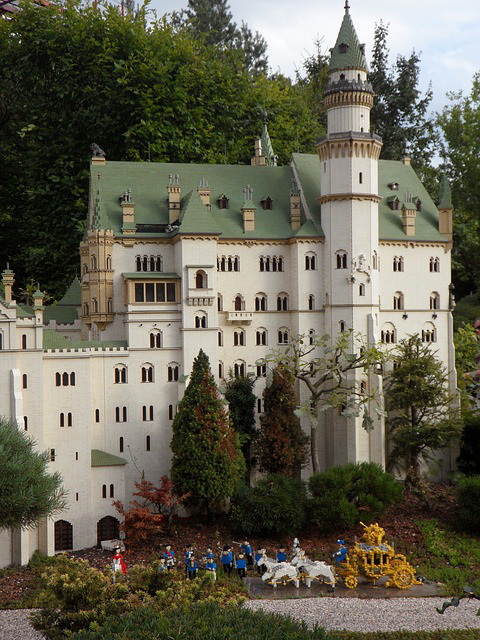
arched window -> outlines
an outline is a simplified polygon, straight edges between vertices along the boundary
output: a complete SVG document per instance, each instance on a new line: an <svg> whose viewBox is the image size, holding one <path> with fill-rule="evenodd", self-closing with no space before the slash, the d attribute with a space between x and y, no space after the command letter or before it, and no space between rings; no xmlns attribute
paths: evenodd
<svg viewBox="0 0 480 640"><path fill-rule="evenodd" d="M277 311L287 311L288 309L288 295L284 293L280 293L277 297Z"/></svg>
<svg viewBox="0 0 480 640"><path fill-rule="evenodd" d="M82 275L86 275L88 272L88 265L85 263L83 263L82 268Z"/></svg>
<svg viewBox="0 0 480 640"><path fill-rule="evenodd" d="M402 292L397 292L394 294L393 301L393 306L394 310L403 310L404 308L404 296Z"/></svg>
<svg viewBox="0 0 480 640"><path fill-rule="evenodd" d="M336 268L339 269L347 269L347 253L344 251L338 251L336 254Z"/></svg>
<svg viewBox="0 0 480 640"><path fill-rule="evenodd" d="M92 298L92 305L93 313L98 313L98 302L97 298Z"/></svg>
<svg viewBox="0 0 480 640"><path fill-rule="evenodd" d="M402 256L395 256L393 259L393 271L396 272L403 272L404 270L404 257Z"/></svg>
<svg viewBox="0 0 480 640"><path fill-rule="evenodd" d="M223 379L224 375L224 366L222 362L219 362L218 367L218 377L221 379Z"/></svg>
<svg viewBox="0 0 480 640"><path fill-rule="evenodd" d="M124 452L124 439L125 438L121 437L119 439L119 452L122 453Z"/></svg>
<svg viewBox="0 0 480 640"><path fill-rule="evenodd" d="M144 405L142 408L142 420L145 421L153 421L153 414L154 408L153 410L153 405L148 406Z"/></svg>
<svg viewBox="0 0 480 640"><path fill-rule="evenodd" d="M238 360L234 363L234 376L237 377L245 377L246 373L246 365L244 361Z"/></svg>
<svg viewBox="0 0 480 640"><path fill-rule="evenodd" d="M59 416L59 425L60 427L64 427L65 425L65 415L62 411Z"/></svg>
<svg viewBox="0 0 480 640"><path fill-rule="evenodd" d="M23 417L24 425L24 430L27 431L28 431L28 417L26 416Z"/></svg>
<svg viewBox="0 0 480 640"><path fill-rule="evenodd" d="M151 449L151 439L150 435L147 435L146 438L146 451L150 451Z"/></svg>
<svg viewBox="0 0 480 640"><path fill-rule="evenodd" d="M223 345L223 333L220 329L218 332L218 346L222 347Z"/></svg>
<svg viewBox="0 0 480 640"><path fill-rule="evenodd" d="M69 374L66 372L64 372L62 376L62 382L63 386L68 386L69 384Z"/></svg>
<svg viewBox="0 0 480 640"><path fill-rule="evenodd" d="M55 552L69 550L73 549L73 528L72 524L64 520L60 520L54 523L54 548Z"/></svg>
<svg viewBox="0 0 480 640"><path fill-rule="evenodd" d="M311 294L308 297L308 308L310 311L315 309L315 296Z"/></svg>
<svg viewBox="0 0 480 640"><path fill-rule="evenodd" d="M339 328L340 332L345 332L346 330L346 325L345 321L341 320L339 323Z"/></svg>
<svg viewBox="0 0 480 640"><path fill-rule="evenodd" d="M362 282L359 286L359 296L365 296L365 286Z"/></svg>
<svg viewBox="0 0 480 640"><path fill-rule="evenodd" d="M96 270L97 268L97 260L96 255L92 255L91 258L91 270Z"/></svg>
<svg viewBox="0 0 480 640"><path fill-rule="evenodd" d="M430 309L432 310L436 310L440 309L440 297L438 293L437 292L433 292L430 296Z"/></svg>
<svg viewBox="0 0 480 640"><path fill-rule="evenodd" d="M142 260L141 256L136 256L136 260L135 258L136 264L136 271L138 272L142 271Z"/></svg>
<svg viewBox="0 0 480 640"><path fill-rule="evenodd" d="M28 378L27 374L23 374L22 379L22 387L23 389L27 389L28 387Z"/></svg>
<svg viewBox="0 0 480 640"><path fill-rule="evenodd" d="M245 331L242 329L237 329L234 331L233 338L233 342L234 346L245 346L246 342L245 337Z"/></svg>
<svg viewBox="0 0 480 640"><path fill-rule="evenodd" d="M113 313L113 300L110 296L107 300L107 312L109 313Z"/></svg>
<svg viewBox="0 0 480 640"><path fill-rule="evenodd" d="M168 407L168 418L169 420L173 420L174 414L174 408L172 404L171 403Z"/></svg>
<svg viewBox="0 0 480 640"><path fill-rule="evenodd" d="M58 371L55 375L56 386L61 386L62 378L60 373Z"/></svg>
<svg viewBox="0 0 480 640"><path fill-rule="evenodd" d="M255 298L255 311L266 311L267 309L267 299L266 295L262 293L258 293Z"/></svg>
<svg viewBox="0 0 480 640"><path fill-rule="evenodd" d="M98 423L100 422L100 411L99 409L95 409L95 422Z"/></svg>
<svg viewBox="0 0 480 640"><path fill-rule="evenodd" d="M89 309L89 305L88 303L84 303L84 315L87 316L90 314Z"/></svg>
<svg viewBox="0 0 480 640"><path fill-rule="evenodd" d="M312 252L310 252L305 255L305 270L316 270L317 267L316 254Z"/></svg>
<svg viewBox="0 0 480 640"><path fill-rule="evenodd" d="M196 272L195 277L195 288L199 289L203 289L207 288L207 274L202 270L200 270Z"/></svg>
<svg viewBox="0 0 480 640"><path fill-rule="evenodd" d="M431 257L429 262L430 268L430 272L440 272L440 259L437 257Z"/></svg>
<svg viewBox="0 0 480 640"><path fill-rule="evenodd" d="M178 381L179 375L179 365L174 363L168 365L167 372L167 378L168 382L177 381Z"/></svg>
<svg viewBox="0 0 480 640"><path fill-rule="evenodd" d="M217 204L219 209L228 209L229 207L229 200L224 193L217 200Z"/></svg>
<svg viewBox="0 0 480 640"><path fill-rule="evenodd" d="M429 322L425 324L424 328L422 331L422 341L428 343L432 343L437 342L437 334L436 329L434 324Z"/></svg>
<svg viewBox="0 0 480 640"><path fill-rule="evenodd" d="M75 386L75 372L71 372L70 375L70 384L71 386Z"/></svg>
<svg viewBox="0 0 480 640"><path fill-rule="evenodd" d="M376 251L373 252L372 261L372 268L375 270L379 269L378 268L378 256Z"/></svg>
<svg viewBox="0 0 480 640"><path fill-rule="evenodd" d="M106 262L106 268L107 270L111 270L112 268L112 259L110 255L107 255Z"/></svg>
<svg viewBox="0 0 480 640"><path fill-rule="evenodd" d="M67 415L67 425L68 427L72 427L73 425L73 417L71 412L68 412Z"/></svg>
<svg viewBox="0 0 480 640"><path fill-rule="evenodd" d="M120 384L127 383L127 368L124 364L120 364L115 366L114 373L114 381L116 384Z"/></svg>
<svg viewBox="0 0 480 640"><path fill-rule="evenodd" d="M363 184L363 173L361 172L359 172L359 184Z"/></svg>
<svg viewBox="0 0 480 640"><path fill-rule="evenodd" d="M104 484L102 486L102 498L105 499L107 498L107 486L108 485Z"/></svg>
<svg viewBox="0 0 480 640"><path fill-rule="evenodd" d="M223 312L223 298L221 294L220 293L217 297L217 311L221 312L222 310Z"/></svg>
<svg viewBox="0 0 480 640"><path fill-rule="evenodd" d="M198 312L195 316L195 328L207 328L207 316L205 312Z"/></svg>
<svg viewBox="0 0 480 640"><path fill-rule="evenodd" d="M289 342L289 333L287 328L283 327L278 330L278 344L288 344Z"/></svg>
<svg viewBox="0 0 480 640"><path fill-rule="evenodd" d="M158 330L154 330L150 332L150 348L161 348L162 346L162 333Z"/></svg>
<svg viewBox="0 0 480 640"><path fill-rule="evenodd" d="M142 365L141 370L141 382L144 383L149 383L154 382L154 366L149 363L147 363Z"/></svg>
<svg viewBox="0 0 480 640"><path fill-rule="evenodd" d="M234 310L236 311L240 311L244 310L244 302L243 297L239 294L235 296L234 303Z"/></svg>
<svg viewBox="0 0 480 640"><path fill-rule="evenodd" d="M266 329L262 327L256 330L256 345L259 346L266 346L267 344L267 333Z"/></svg>
<svg viewBox="0 0 480 640"><path fill-rule="evenodd" d="M396 331L395 326L391 323L385 323L381 331L381 339L382 343L389 344L393 344L397 342Z"/></svg>
<svg viewBox="0 0 480 640"><path fill-rule="evenodd" d="M267 366L265 362L261 361L256 363L256 374L257 378L266 377L267 373Z"/></svg>
<svg viewBox="0 0 480 640"><path fill-rule="evenodd" d="M27 349L27 336L26 334L22 334L22 349L25 350Z"/></svg>
<svg viewBox="0 0 480 640"><path fill-rule="evenodd" d="M309 345L312 346L314 345L315 341L315 331L314 329L310 329L309 332Z"/></svg>

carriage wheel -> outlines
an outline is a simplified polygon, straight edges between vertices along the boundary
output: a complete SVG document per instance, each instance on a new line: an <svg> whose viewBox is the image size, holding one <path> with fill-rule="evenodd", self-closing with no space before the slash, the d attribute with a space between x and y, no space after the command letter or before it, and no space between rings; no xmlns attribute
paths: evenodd
<svg viewBox="0 0 480 640"><path fill-rule="evenodd" d="M346 587L352 589L357 587L358 583L357 578L353 575L349 575L345 577L344 582Z"/></svg>
<svg viewBox="0 0 480 640"><path fill-rule="evenodd" d="M397 587L401 589L408 589L413 585L415 581L413 569L409 567L398 568L393 574L392 579L393 584Z"/></svg>
<svg viewBox="0 0 480 640"><path fill-rule="evenodd" d="M390 568L394 571L397 569L401 568L406 562L406 558L404 555L398 554L393 557L390 563Z"/></svg>

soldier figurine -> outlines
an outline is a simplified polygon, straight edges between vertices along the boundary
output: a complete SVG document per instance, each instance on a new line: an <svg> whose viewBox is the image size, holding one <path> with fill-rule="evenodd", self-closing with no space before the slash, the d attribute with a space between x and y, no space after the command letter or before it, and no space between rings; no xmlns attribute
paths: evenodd
<svg viewBox="0 0 480 640"><path fill-rule="evenodd" d="M166 545L165 550L163 554L163 559L165 560L165 564L168 571L171 571L174 567L176 561L175 554L175 553L170 544Z"/></svg>
<svg viewBox="0 0 480 640"><path fill-rule="evenodd" d="M236 563L237 573L240 578L244 578L246 577L246 573L247 561L243 552L241 552L238 556Z"/></svg>
<svg viewBox="0 0 480 640"><path fill-rule="evenodd" d="M187 567L187 578L190 579L194 579L197 575L198 569L198 565L193 554L189 557Z"/></svg>
<svg viewBox="0 0 480 640"><path fill-rule="evenodd" d="M276 554L276 558L277 562L286 562L287 560L287 554L285 548L282 544Z"/></svg>
<svg viewBox="0 0 480 640"><path fill-rule="evenodd" d="M212 575L213 575L213 581L217 580L216 579L216 570L217 566L215 560L214 554L211 552L206 554L206 561L205 568L208 573Z"/></svg>
<svg viewBox="0 0 480 640"><path fill-rule="evenodd" d="M224 573L228 573L228 575L231 575L233 569L234 563L234 558L232 549L230 545L225 545L222 552L221 556L221 560L223 567Z"/></svg>
<svg viewBox="0 0 480 640"><path fill-rule="evenodd" d="M245 554L246 559L248 568L249 567L253 567L253 554L252 547L246 538L243 543L240 546L241 551ZM237 566L238 568L238 563Z"/></svg>

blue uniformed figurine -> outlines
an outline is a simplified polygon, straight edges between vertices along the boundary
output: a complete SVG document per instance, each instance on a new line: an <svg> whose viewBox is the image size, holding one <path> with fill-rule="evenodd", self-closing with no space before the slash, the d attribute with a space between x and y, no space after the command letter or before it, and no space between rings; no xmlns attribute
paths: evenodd
<svg viewBox="0 0 480 640"><path fill-rule="evenodd" d="M252 567L253 565L253 554L252 547L246 538L243 543L243 544L240 545L240 548L245 555L248 567Z"/></svg>
<svg viewBox="0 0 480 640"><path fill-rule="evenodd" d="M166 568L169 572L170 571L172 570L175 564L176 559L175 557L175 553L171 546L172 545L166 545L165 550L163 554L163 558L165 561Z"/></svg>
<svg viewBox="0 0 480 640"><path fill-rule="evenodd" d="M190 559L192 558L194 554L193 550L193 546L192 544L188 544L185 549L184 558L186 573L188 576L188 567Z"/></svg>
<svg viewBox="0 0 480 640"><path fill-rule="evenodd" d="M230 545L225 545L222 552L221 556L221 560L223 567L224 573L228 573L230 576L233 568L234 560L232 549Z"/></svg>
<svg viewBox="0 0 480 640"><path fill-rule="evenodd" d="M167 569L166 559L163 556L160 560L160 563L158 568L158 572L161 573L163 573L168 570Z"/></svg>
<svg viewBox="0 0 480 640"><path fill-rule="evenodd" d="M347 553L347 549L345 546L344 540L338 539L337 543L339 546L338 550L333 554L333 558L334 558L336 564L338 564L342 563L346 561Z"/></svg>
<svg viewBox="0 0 480 640"><path fill-rule="evenodd" d="M198 569L198 565L195 559L194 555L191 555L188 561L187 568L187 575L188 579L194 579L197 575Z"/></svg>
<svg viewBox="0 0 480 640"><path fill-rule="evenodd" d="M280 546L280 547L276 554L276 558L277 562L286 562L287 560L287 554L284 546Z"/></svg>
<svg viewBox="0 0 480 640"><path fill-rule="evenodd" d="M217 566L215 560L214 554L211 552L206 554L206 561L205 568L208 573L213 575L213 579L215 582L216 578L216 570Z"/></svg>
<svg viewBox="0 0 480 640"><path fill-rule="evenodd" d="M246 573L247 561L244 553L240 552L238 556L236 563L237 573L240 578L244 578L246 577Z"/></svg>
<svg viewBox="0 0 480 640"><path fill-rule="evenodd" d="M265 549L261 547L258 547L257 553L255 555L255 564L257 568L257 573L260 575L264 574L266 570L266 566L264 564L260 565L259 566L258 561L261 559L265 552Z"/></svg>

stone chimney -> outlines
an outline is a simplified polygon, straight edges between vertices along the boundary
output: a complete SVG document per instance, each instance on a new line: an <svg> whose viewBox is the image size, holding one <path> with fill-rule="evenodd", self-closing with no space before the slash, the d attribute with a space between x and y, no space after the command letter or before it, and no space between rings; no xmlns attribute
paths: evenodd
<svg viewBox="0 0 480 640"><path fill-rule="evenodd" d="M402 217L403 229L404 233L408 236L414 236L416 232L416 217L417 209L415 204L411 202L405 202L402 208Z"/></svg>
<svg viewBox="0 0 480 640"><path fill-rule="evenodd" d="M10 304L12 301L12 289L14 282L14 274L9 268L8 262L7 267L2 273L2 282L4 286L4 295L6 304Z"/></svg>
<svg viewBox="0 0 480 640"><path fill-rule="evenodd" d="M36 324L43 324L44 310L45 309L44 304L44 294L39 288L37 283L37 289L34 294L34 309L36 320Z"/></svg>
<svg viewBox="0 0 480 640"><path fill-rule="evenodd" d="M251 231L255 231L255 212L256 208L253 203L253 190L248 184L244 189L244 203L241 210L243 214L244 232Z"/></svg>
<svg viewBox="0 0 480 640"><path fill-rule="evenodd" d="M410 165L411 163L410 151L408 146L408 142L405 138L403 142L402 159L402 163L405 165Z"/></svg>
<svg viewBox="0 0 480 640"><path fill-rule="evenodd" d="M210 201L211 194L211 190L209 186L208 182L203 176L197 188L197 191L204 205L210 210L211 208L211 199Z"/></svg>
<svg viewBox="0 0 480 640"><path fill-rule="evenodd" d="M169 207L169 224L172 224L178 220L180 216L181 192L181 188L179 184L179 174L169 174L169 183L167 188Z"/></svg>
<svg viewBox="0 0 480 640"><path fill-rule="evenodd" d="M123 218L122 223L122 230L123 234L135 234L136 230L135 219L135 205L132 199L131 192L130 188L124 192L120 198L120 202L122 209Z"/></svg>
<svg viewBox="0 0 480 640"><path fill-rule="evenodd" d="M297 182L293 179L290 195L290 221L292 230L296 230L300 227L301 219L301 212L300 191Z"/></svg>
<svg viewBox="0 0 480 640"><path fill-rule="evenodd" d="M255 139L255 155L251 159L251 166L266 166L266 159L263 153L262 146L262 142L261 138Z"/></svg>

